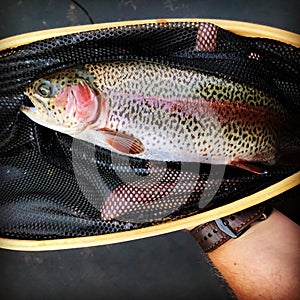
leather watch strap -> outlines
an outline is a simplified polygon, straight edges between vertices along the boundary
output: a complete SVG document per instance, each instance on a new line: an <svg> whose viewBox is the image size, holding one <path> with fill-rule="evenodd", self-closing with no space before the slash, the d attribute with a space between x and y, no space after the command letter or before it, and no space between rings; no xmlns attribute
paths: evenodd
<svg viewBox="0 0 300 300"><path fill-rule="evenodd" d="M260 204L233 214L198 226L191 231L192 236L194 237L201 247L205 252L209 252L215 249L224 243L231 238L237 238L247 230L250 226L254 222L266 219L270 214L272 210L271 206L268 204Z"/></svg>

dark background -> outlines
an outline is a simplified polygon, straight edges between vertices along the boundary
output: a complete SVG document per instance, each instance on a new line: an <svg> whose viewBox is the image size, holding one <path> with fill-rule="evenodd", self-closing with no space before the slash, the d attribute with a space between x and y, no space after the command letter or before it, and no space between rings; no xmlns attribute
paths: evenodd
<svg viewBox="0 0 300 300"><path fill-rule="evenodd" d="M0 299L133 299L230 299L230 294L208 264L203 254L188 232L182 231L166 235L113 245L81 249L46 252L20 252L0 250ZM265 0L240 1L207 0L195 1L164 0L159 1L125 0L93 1L78 0L95 23L141 19L166 18L212 18L244 21L272 26L300 33L299 17L300 1ZM0 38L37 30L68 26L90 24L89 17L77 4L69 0L0 0ZM299 188L279 196L275 206L299 224L299 216L296 207L299 197Z"/></svg>
<svg viewBox="0 0 300 300"><path fill-rule="evenodd" d="M213 18L243 21L267 25L277 27L298 33L300 32L299 23L300 1L296 0L254 0L250 1L236 0L232 1L220 0L160 0L162 1L154 0L150 1L142 0L77 0L78 3L82 5L89 14L95 23L129 20L160 18ZM89 17L73 2L69 0L0 0L1 5L0 12L0 27L1 37L3 37L37 30L68 26L90 24Z"/></svg>

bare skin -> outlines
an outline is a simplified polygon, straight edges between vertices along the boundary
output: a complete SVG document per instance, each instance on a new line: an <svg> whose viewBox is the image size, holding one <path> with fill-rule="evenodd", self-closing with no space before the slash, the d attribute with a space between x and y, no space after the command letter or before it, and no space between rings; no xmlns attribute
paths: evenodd
<svg viewBox="0 0 300 300"><path fill-rule="evenodd" d="M266 221L255 223L245 234L236 239L232 239L208 254L211 260L224 277L236 295L238 299L256 300L257 299L300 299L300 227L284 215L275 209Z"/></svg>

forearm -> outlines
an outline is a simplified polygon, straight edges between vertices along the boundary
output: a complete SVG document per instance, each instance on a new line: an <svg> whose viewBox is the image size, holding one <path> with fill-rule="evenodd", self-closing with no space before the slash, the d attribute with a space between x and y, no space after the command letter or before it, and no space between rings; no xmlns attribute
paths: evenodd
<svg viewBox="0 0 300 300"><path fill-rule="evenodd" d="M300 237L300 227L275 209L267 220L255 224L239 238L230 240L215 250L209 253L209 257L228 283L239 299L299 299L300 297Z"/></svg>

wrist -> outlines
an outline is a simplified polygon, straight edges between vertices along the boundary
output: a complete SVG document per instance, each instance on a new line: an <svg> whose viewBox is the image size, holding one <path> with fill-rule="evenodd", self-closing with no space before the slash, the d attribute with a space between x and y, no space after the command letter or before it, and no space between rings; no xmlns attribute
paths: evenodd
<svg viewBox="0 0 300 300"><path fill-rule="evenodd" d="M295 223L275 209L265 221L255 223L242 235L238 238L229 240L213 251L208 253L209 258L225 279L233 290L238 299L260 299L261 297L265 299L298 299L300 290L299 281L299 269L300 255L299 251L300 243L300 227Z"/></svg>
<svg viewBox="0 0 300 300"><path fill-rule="evenodd" d="M266 203L262 203L225 217L203 224L202 224L191 230L191 234L199 244L205 252L209 252L213 251L225 243L226 243L232 239L237 239L241 236L245 234L252 227L257 223L267 219L272 212L272 208L270 204Z"/></svg>

